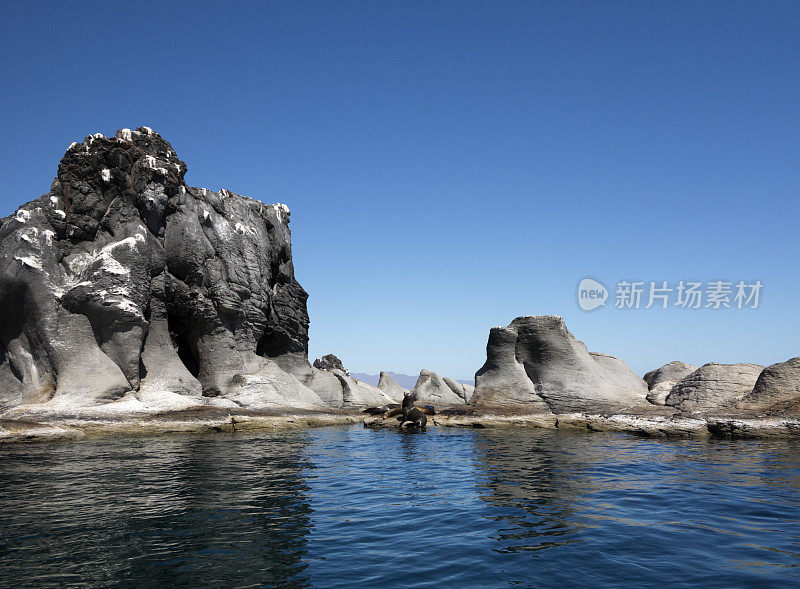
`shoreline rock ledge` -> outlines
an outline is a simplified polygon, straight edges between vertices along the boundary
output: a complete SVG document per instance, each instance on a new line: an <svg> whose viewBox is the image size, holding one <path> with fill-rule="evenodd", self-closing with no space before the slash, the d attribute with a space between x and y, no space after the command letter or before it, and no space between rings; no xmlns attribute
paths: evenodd
<svg viewBox="0 0 800 589"><path fill-rule="evenodd" d="M288 206L266 203L222 189L217 192L185 185L186 166L167 141L149 127L121 130L110 138L98 133L70 146L60 163L50 192L22 206L0 224L0 373L0 418L35 416L111 417L208 407L263 410L276 408L315 409L352 407L394 400L379 389L355 381L342 371L313 368L308 362L308 296L294 276Z"/></svg>

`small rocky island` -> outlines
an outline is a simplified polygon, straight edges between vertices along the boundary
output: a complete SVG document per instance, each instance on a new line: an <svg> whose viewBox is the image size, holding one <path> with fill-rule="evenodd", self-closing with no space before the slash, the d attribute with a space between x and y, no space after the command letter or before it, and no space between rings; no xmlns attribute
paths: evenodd
<svg viewBox="0 0 800 589"><path fill-rule="evenodd" d="M267 204L223 189L217 192L185 185L186 166L167 141L149 127L119 130L114 138L96 134L70 146L60 163L49 193L20 207L0 224L0 441L79 436L96 430L159 431L248 428L361 421L365 407L399 403L408 391L382 372L377 388L354 378L333 353L309 364L307 294L294 277L287 205ZM438 413L427 426L525 425L630 431L650 435L800 435L800 357L772 366L707 364L699 368L674 361L639 378L618 358L590 351L570 333L560 316L518 317L507 326L490 329L486 363L475 373L475 388L424 369L412 391L418 403L434 405ZM366 425L389 425L380 417L366 417Z"/></svg>

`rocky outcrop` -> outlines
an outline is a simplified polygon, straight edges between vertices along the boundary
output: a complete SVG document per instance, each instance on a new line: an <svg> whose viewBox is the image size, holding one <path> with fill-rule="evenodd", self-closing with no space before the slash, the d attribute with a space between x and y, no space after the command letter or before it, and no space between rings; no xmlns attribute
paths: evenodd
<svg viewBox="0 0 800 589"><path fill-rule="evenodd" d="M487 345L487 359L484 365L475 375L475 391L469 403L476 405L520 405L532 412L551 413L550 408L539 394L521 362L517 358L518 333L513 324L507 327L496 326L490 329Z"/></svg>
<svg viewBox="0 0 800 589"><path fill-rule="evenodd" d="M379 381L377 387L378 388L391 398L401 400L406 393L410 392L409 389L406 389L397 384L388 372L382 371L380 374Z"/></svg>
<svg viewBox="0 0 800 589"><path fill-rule="evenodd" d="M663 405L673 386L682 379L697 369L697 367L680 361L673 361L655 370L649 372L644 375L644 379L648 386L649 390L647 397L648 402L658 405Z"/></svg>
<svg viewBox="0 0 800 589"><path fill-rule="evenodd" d="M0 410L18 406L19 411L72 411L87 407L107 407L109 411L158 411L202 405L257 408L347 406L386 397L378 390L347 379L342 370L317 370L307 362L308 323L305 291L294 278L288 208L282 204L267 204L222 189L218 192L189 187L184 182L186 167L168 142L144 126L134 131L123 129L109 139L98 133L70 146L61 162L50 192L20 208L0 224L0 360ZM282 367L288 365L311 377L302 382Z"/></svg>
<svg viewBox="0 0 800 589"><path fill-rule="evenodd" d="M350 372L344 366L341 360L333 354L329 354L317 359L313 362L313 367L322 370L332 370L337 369L349 376Z"/></svg>
<svg viewBox="0 0 800 589"><path fill-rule="evenodd" d="M390 397L379 389L361 381L351 378L348 374L337 368L321 370L310 365L303 354L292 353L279 356L274 359L281 369L295 377L300 383L317 393L324 403L331 407L340 408L347 408L382 405L388 402L396 402L397 399Z"/></svg>
<svg viewBox="0 0 800 589"><path fill-rule="evenodd" d="M646 403L647 385L618 358L588 351L585 345L568 331L562 318L557 316L531 316L517 318L507 327L495 327L491 329L487 346L487 361L476 374L474 394L470 402L475 405L519 405L531 412L537 411L563 413L578 411L611 411Z"/></svg>
<svg viewBox="0 0 800 589"><path fill-rule="evenodd" d="M760 374L764 367L756 364L730 364L708 363L688 375L675 384L665 400L665 405L672 407L684 412L703 412L731 407L751 392Z"/></svg>
<svg viewBox="0 0 800 589"><path fill-rule="evenodd" d="M464 398L460 396L436 373L426 369L421 370L416 384L411 392L415 395L418 404L430 404L439 407L463 404L465 403Z"/></svg>
<svg viewBox="0 0 800 589"><path fill-rule="evenodd" d="M800 357L795 357L785 362L774 364L767 367L760 373L752 391L743 397L737 405L738 409L751 413L761 413L767 415L800 415Z"/></svg>
<svg viewBox="0 0 800 589"><path fill-rule="evenodd" d="M443 377L444 382L458 397L462 399L464 403L468 403L474 393L474 386L458 382L447 377Z"/></svg>

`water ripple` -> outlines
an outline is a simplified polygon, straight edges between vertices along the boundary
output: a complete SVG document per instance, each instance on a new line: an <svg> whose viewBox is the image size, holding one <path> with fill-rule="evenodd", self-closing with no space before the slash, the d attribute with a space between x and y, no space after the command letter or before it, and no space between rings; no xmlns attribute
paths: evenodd
<svg viewBox="0 0 800 589"><path fill-rule="evenodd" d="M794 583L800 556L800 461L797 442L789 440L741 441L648 440L624 435L538 430L430 430L421 434L386 430L374 431L355 426L302 431L122 440L98 439L69 443L0 447L0 587L50 586L291 587L424 587L452 583L460 587L593 585L598 586L776 586Z"/></svg>

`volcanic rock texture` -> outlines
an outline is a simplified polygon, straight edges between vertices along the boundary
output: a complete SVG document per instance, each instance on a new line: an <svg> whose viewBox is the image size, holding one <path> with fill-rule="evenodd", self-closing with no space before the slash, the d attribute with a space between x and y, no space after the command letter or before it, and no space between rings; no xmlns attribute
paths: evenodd
<svg viewBox="0 0 800 589"><path fill-rule="evenodd" d="M307 361L308 327L307 294L294 277L289 226L289 210L284 204L267 204L221 189L218 193L185 185L186 167L166 140L146 126L133 131L123 128L112 139L97 134L71 146L61 161L50 192L22 206L0 226L0 410L16 407L18 412L69 412L92 406L128 412L180 409L202 404L249 408L342 406L385 400L385 395L372 386L347 393L348 383L331 374L326 380L326 399L278 366L284 356L305 364L308 374L328 373L311 367Z"/></svg>

